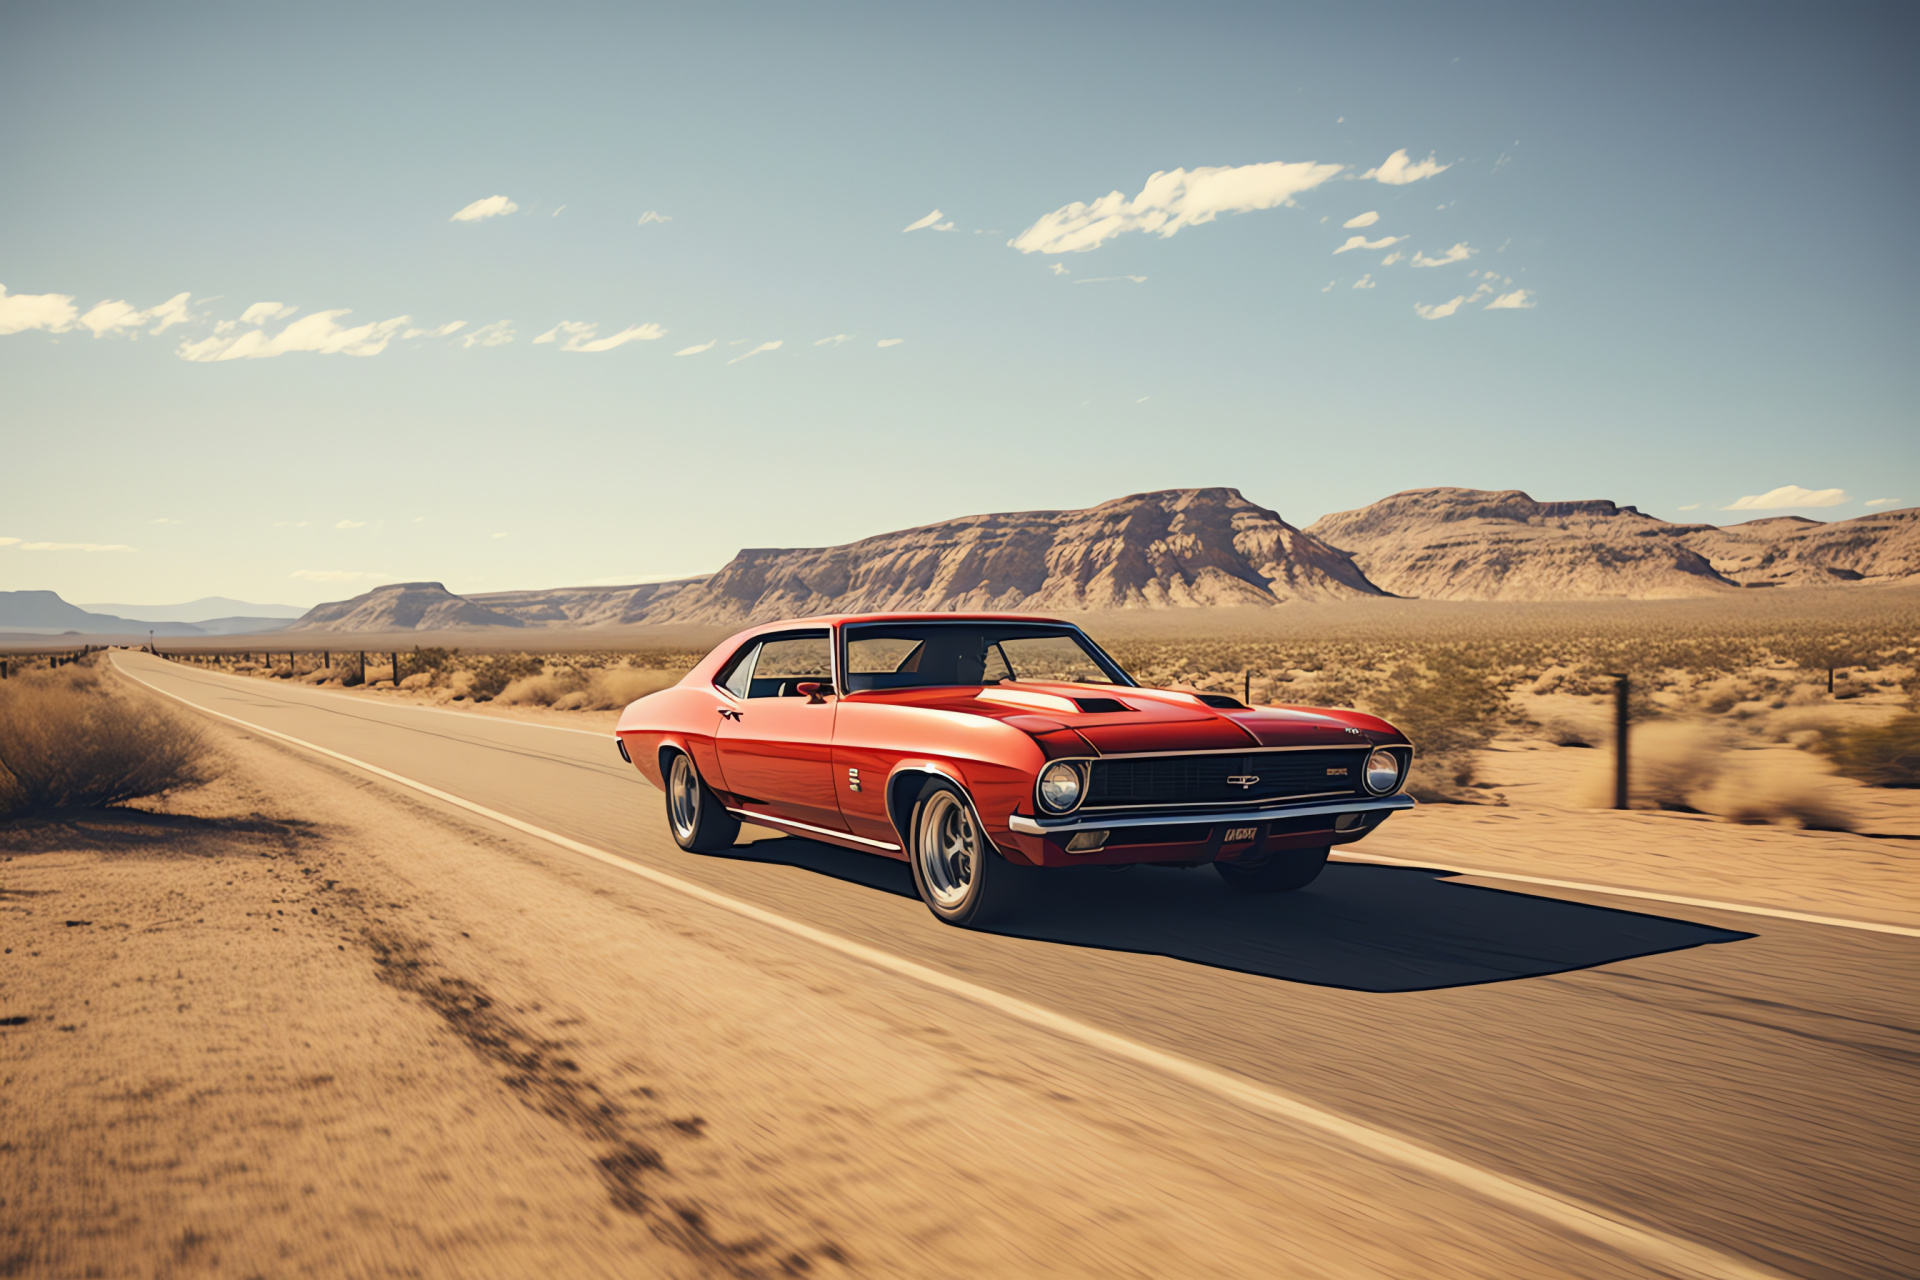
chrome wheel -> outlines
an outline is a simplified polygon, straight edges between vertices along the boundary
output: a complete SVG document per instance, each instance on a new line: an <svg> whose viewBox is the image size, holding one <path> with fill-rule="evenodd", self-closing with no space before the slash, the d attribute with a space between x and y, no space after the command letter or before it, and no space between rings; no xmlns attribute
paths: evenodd
<svg viewBox="0 0 1920 1280"><path fill-rule="evenodd" d="M939 790L926 800L921 810L914 852L926 891L936 906L951 911L965 903L972 889L983 851L983 842L971 810L953 791Z"/></svg>
<svg viewBox="0 0 1920 1280"><path fill-rule="evenodd" d="M688 756L676 754L672 763L669 781L668 798L669 818L675 834L683 843L693 838L699 822L702 784Z"/></svg>

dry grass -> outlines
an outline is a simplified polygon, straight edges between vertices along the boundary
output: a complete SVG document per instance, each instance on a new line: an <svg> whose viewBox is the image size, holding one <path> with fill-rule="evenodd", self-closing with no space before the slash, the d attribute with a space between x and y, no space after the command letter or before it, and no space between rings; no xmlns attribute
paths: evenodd
<svg viewBox="0 0 1920 1280"><path fill-rule="evenodd" d="M1833 762L1840 773L1875 786L1907 788L1920 787L1920 715L1908 715L1879 726L1868 726L1823 733L1810 745Z"/></svg>
<svg viewBox="0 0 1920 1280"><path fill-rule="evenodd" d="M109 685L89 666L66 666L57 670L32 672L0 684L0 818L39 812L108 807L202 782L208 779L211 753L198 728L165 707Z"/></svg>
<svg viewBox="0 0 1920 1280"><path fill-rule="evenodd" d="M1742 745L1746 740L1726 726L1700 720L1668 721L1640 726L1630 736L1630 803L1635 807L1709 814L1737 822L1770 823L1830 830L1852 830L1857 823L1842 791L1826 765L1797 751ZM1608 808L1614 799L1611 753L1593 760L1576 800L1587 807Z"/></svg>
<svg viewBox="0 0 1920 1280"><path fill-rule="evenodd" d="M623 667L582 669L570 666L536 675L523 676L504 688L494 700L506 705L540 705L562 710L604 710L621 709L637 699L677 683L681 673Z"/></svg>

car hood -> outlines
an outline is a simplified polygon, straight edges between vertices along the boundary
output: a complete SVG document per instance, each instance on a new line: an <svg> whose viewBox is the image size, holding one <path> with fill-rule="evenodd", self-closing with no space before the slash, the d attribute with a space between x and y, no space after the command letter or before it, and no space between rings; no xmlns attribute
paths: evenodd
<svg viewBox="0 0 1920 1280"><path fill-rule="evenodd" d="M864 692L850 696L855 700L908 704L996 719L1039 737L1070 730L1101 755L1269 747L1360 745L1401 739L1391 726L1362 714L1289 707L1210 707L1196 695L1180 691L1069 684L1022 683L1017 686L989 686L977 689L922 689Z"/></svg>

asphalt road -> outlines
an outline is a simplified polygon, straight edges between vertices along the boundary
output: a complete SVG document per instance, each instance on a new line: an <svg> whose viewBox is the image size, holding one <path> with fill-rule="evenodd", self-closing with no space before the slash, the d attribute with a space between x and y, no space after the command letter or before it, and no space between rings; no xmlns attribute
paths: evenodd
<svg viewBox="0 0 1920 1280"><path fill-rule="evenodd" d="M1785 1273L1814 1277L1910 1277L1920 1272L1920 940L1688 906L1654 914L1645 902L1563 890L1520 891L1410 868L1335 863L1308 891L1266 900L1234 897L1206 870L1063 871L1019 922L996 934L940 926L915 899L905 864L792 838L763 841L714 858L683 854L666 835L660 795L619 759L609 736L405 706L206 673L139 655L117 654L128 672L190 703L317 744L697 884L1275 1089L1466 1161Z"/></svg>

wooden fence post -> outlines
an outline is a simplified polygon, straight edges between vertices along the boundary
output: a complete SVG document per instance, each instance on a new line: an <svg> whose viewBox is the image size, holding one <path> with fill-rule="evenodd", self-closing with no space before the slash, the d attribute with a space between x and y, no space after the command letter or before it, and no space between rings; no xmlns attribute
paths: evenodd
<svg viewBox="0 0 1920 1280"><path fill-rule="evenodd" d="M1630 682L1627 673L1616 674L1615 707L1615 769L1614 808L1619 811L1629 809L1629 704Z"/></svg>
<svg viewBox="0 0 1920 1280"><path fill-rule="evenodd" d="M398 690L400 683L400 670L398 660L398 651L390 654L392 665L392 682L394 687Z"/></svg>

